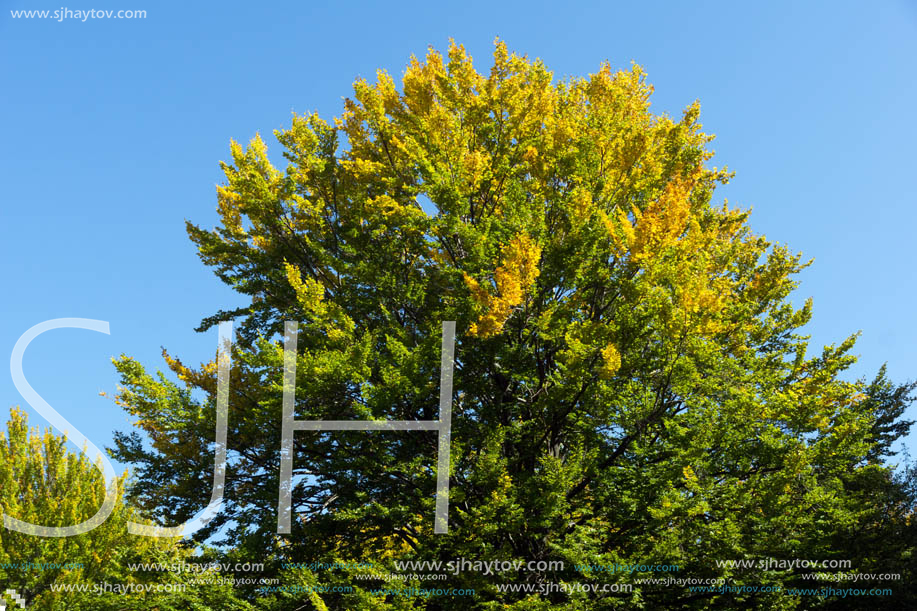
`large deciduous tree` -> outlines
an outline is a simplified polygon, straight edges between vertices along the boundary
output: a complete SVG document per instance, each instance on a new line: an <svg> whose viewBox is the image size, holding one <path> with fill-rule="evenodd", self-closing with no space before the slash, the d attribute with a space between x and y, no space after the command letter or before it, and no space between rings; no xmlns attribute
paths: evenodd
<svg viewBox="0 0 917 611"><path fill-rule="evenodd" d="M462 46L410 60L399 87L388 73L357 82L341 116L330 123L313 114L293 117L291 128L275 132L288 164L278 169L257 135L246 148L234 142L217 195L220 224L213 230L187 224L203 262L251 303L207 318L201 331L233 317L239 321L230 392L229 468L225 510L198 537L218 534L242 552L276 561L505 559L564 560L565 570L456 575L448 585L476 589L475 597L425 598L426 608L790 608L813 603L780 593L707 593L637 584L638 574L575 572L575 564L679 564L681 577L728 578L731 584L779 585L793 582L786 570L748 574L716 565L715 560L751 557L844 557L845 550L826 544L835 533L855 531L862 514L851 474L889 471L876 460L905 429L897 412L877 408L895 389L845 380L855 336L811 354L801 329L810 319L813 304L793 305L794 276L807 264L794 252L751 232L748 212L714 203L714 191L731 173L711 165L711 136L702 131L696 102L677 117L650 112L651 87L638 66L615 73L607 64L588 77L557 80L541 62L519 57L498 42L489 74L478 73ZM117 438L116 457L139 465L132 493L142 506L170 525L189 517L209 502L216 376L213 362L194 370L166 353L167 363L183 382L153 376L128 356L116 361L124 380L120 398L152 445L137 432ZM281 335L286 320L299 322L295 413L298 420L436 420L438 413L441 322L457 320L448 535L433 534L437 438L427 431L296 433L293 534L276 535L283 362ZM372 595L347 573L299 573L284 578L354 586L352 593L322 595L329 608L401 608L410 599ZM501 583L539 584L559 581L632 584L632 592L544 595L497 591Z"/></svg>

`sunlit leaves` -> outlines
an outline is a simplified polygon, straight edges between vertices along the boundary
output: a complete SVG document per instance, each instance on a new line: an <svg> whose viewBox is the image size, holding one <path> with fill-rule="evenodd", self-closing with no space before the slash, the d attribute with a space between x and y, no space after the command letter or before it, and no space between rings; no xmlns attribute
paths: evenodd
<svg viewBox="0 0 917 611"><path fill-rule="evenodd" d="M826 523L853 524L842 478L862 467L876 439L876 403L863 399L864 385L842 380L852 361L853 338L812 357L801 329L812 317L811 301L797 308L789 298L806 263L800 255L751 231L748 211L714 203L715 189L732 174L712 165L711 135L701 130L699 103L691 102L677 118L650 111L652 88L639 65L616 71L606 62L591 76L558 79L542 62L518 55L497 41L490 70L478 70L460 44L411 59L400 78L385 72L356 81L340 117L327 121L315 115L294 115L290 127L276 132L287 166L274 166L259 136L245 148L233 142L216 199L221 222L214 230L187 227L203 261L250 303L206 319L204 329L229 316L240 319L229 444L240 454L231 474L241 482L223 519L232 543L287 559L354 555L410 558L509 557L674 562L685 565L744 554L802 556L823 537ZM290 541L273 535L283 321L300 322L296 416L307 419L436 419L441 323L455 319L458 331L452 441L450 534L427 538L433 508L435 441L427 432L304 434L297 440L297 518ZM155 453L121 441L122 456L143 463L151 480L134 488L152 508L195 493L173 482L164 470L172 457L205 467L164 442L188 436L187 448L206 448L212 403L211 372L170 365L189 388L158 380L124 359L122 399L154 440ZM680 593L645 590L634 596L632 608L678 608ZM467 575L453 584L482 588L492 605L529 605L519 596L496 593L488 581ZM776 608L796 603L776 594L760 603ZM360 592L339 604L369 604ZM207 400L192 399L193 388L208 391ZM552 582L570 575L538 575Z"/></svg>

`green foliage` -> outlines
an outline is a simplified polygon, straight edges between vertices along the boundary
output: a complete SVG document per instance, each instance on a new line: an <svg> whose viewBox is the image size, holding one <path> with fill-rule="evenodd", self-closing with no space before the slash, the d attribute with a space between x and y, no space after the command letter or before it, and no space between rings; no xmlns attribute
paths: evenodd
<svg viewBox="0 0 917 611"><path fill-rule="evenodd" d="M275 132L289 165L282 171L272 165L260 136L245 148L234 142L217 195L221 225L211 230L187 224L203 262L251 303L204 320L202 330L231 317L244 317L233 357L226 508L198 538L223 532L224 542L250 557L268 557L283 579L353 586L354 592L320 595L328 609L517 609L802 608L831 603L773 593L718 594L636 584L641 575L574 572L574 564L679 564L681 577L728 578L731 585L794 585L789 571L742 572L717 566L716 560L750 558L853 558L849 537L894 503L893 528L913 533L913 505L903 505L890 471L876 462L909 426L899 420L911 387L844 381L855 336L811 356L801 328L811 319L811 301L796 309L788 299L805 264L798 255L751 232L745 212L711 204L716 185L729 181L728 171L709 167L711 137L702 131L696 102L677 119L649 112L651 89L639 67L556 82L544 64L511 54L498 42L489 75L479 74L461 45L410 62L399 89L384 71L373 84L359 79L341 117L330 124L315 115L293 117L291 128ZM170 524L188 518L208 502L216 377L213 362L194 370L166 356L181 385L149 374L128 356L116 361L124 388L119 399L153 443L148 450L138 434L118 436L114 456L139 466L132 494L141 507ZM457 320L449 534L433 536L436 436L424 431L297 433L293 534L276 536L283 354L278 336L286 319L300 322L296 419L433 420L437 415L441 321ZM475 589L475 597L415 599L369 595L370 586L344 571L297 577L280 572L281 562L370 561L391 570L393 560L564 560L566 571L456 575L448 586ZM498 591L498 584L559 582L632 583L633 593L528 595ZM299 604L320 606L314 595L298 594Z"/></svg>
<svg viewBox="0 0 917 611"><path fill-rule="evenodd" d="M0 581L4 589L13 588L26 598L30 609L105 610L109 609L175 611L201 611L209 609L247 609L251 607L234 597L230 588L218 585L190 585L182 575L165 572L144 574L130 569L130 564L191 562L191 550L180 547L175 539L157 539L127 535L127 521L141 519L137 512L123 503L119 492L118 501L108 520L88 533L72 537L44 538L4 529L0 533ZM5 434L0 431L0 510L16 518L47 526L64 526L78 523L93 515L104 500L105 488L101 473L83 454L68 451L65 438L46 431L29 430L25 413L14 408ZM114 590L119 587L170 586L173 592L124 594L105 590L106 582ZM60 588L88 586L88 592L66 592ZM115 482L119 489L124 485L126 474ZM97 583L99 592L92 592Z"/></svg>

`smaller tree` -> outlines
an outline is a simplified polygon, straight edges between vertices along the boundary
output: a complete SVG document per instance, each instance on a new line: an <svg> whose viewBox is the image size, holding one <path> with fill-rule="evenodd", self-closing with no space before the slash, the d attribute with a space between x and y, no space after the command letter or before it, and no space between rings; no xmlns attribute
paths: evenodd
<svg viewBox="0 0 917 611"><path fill-rule="evenodd" d="M87 533L71 537L45 538L4 529L0 530L0 581L4 588L13 588L26 598L30 609L66 610L123 609L194 610L251 608L234 597L231 588L215 580L213 586L190 582L186 574L165 571L145 572L136 570L135 563L167 565L192 562L193 550L172 539L127 535L127 521L143 521L136 510L124 503L121 495L127 474L115 481L119 492L115 508L104 523ZM103 476L84 454L68 451L65 438L47 430L29 429L26 414L16 407L11 411L6 433L0 431L0 511L21 520L48 526L63 526L79 523L96 513L106 494ZM118 590L152 584L154 590L124 594ZM154 591L157 585L166 586L163 592Z"/></svg>

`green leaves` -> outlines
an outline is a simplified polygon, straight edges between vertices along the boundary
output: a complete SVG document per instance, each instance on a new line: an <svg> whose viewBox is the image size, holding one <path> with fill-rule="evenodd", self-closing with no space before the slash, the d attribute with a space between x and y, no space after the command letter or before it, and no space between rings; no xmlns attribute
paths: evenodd
<svg viewBox="0 0 917 611"><path fill-rule="evenodd" d="M154 608L162 610L251 609L247 604L237 599L229 586L189 583L187 576L165 572L144 573L130 568L137 563L158 563L169 564L193 561L190 550L179 547L176 541L127 535L127 522L145 519L140 513L124 504L120 496L127 474L116 481L119 491L118 501L108 520L90 532L72 537L44 538L4 529L0 534L0 577L7 588L14 588L27 599L29 608L42 610L149 609ZM99 469L92 465L84 454L67 450L65 437L28 428L25 413L13 408L5 434L0 432L0 511L20 519L47 526L63 526L81 522L96 512L106 494ZM151 594L136 590L126 595L113 589L151 588ZM84 588L69 591L68 587Z"/></svg>
<svg viewBox="0 0 917 611"><path fill-rule="evenodd" d="M854 528L862 516L848 486L908 428L899 418L910 393L879 378L870 387L841 378L852 362L854 336L812 358L800 328L812 318L812 302L796 309L788 299L805 264L800 255L751 232L748 212L712 204L716 186L729 181L729 171L710 167L712 136L702 132L696 101L677 119L649 112L652 88L638 65L615 73L606 63L590 76L558 81L542 63L518 56L497 42L490 73L478 73L460 45L410 61L399 87L385 72L374 83L358 80L339 120L294 115L290 129L275 132L289 165L275 169L259 136L244 148L234 142L217 197L220 225L213 230L187 225L203 261L227 284L252 299L246 308L208 318L203 327L232 316L244 316L234 357L227 508L202 537L225 525L226 542L251 555L268 551L279 562L339 557L441 559L460 557L677 562L704 579L727 574L713 561L738 555L800 557L823 546L829 531ZM180 519L201 502L199 480L208 472L214 374L206 364L196 372L168 359L186 387L150 376L128 358L116 363L124 379L121 399L153 442L151 450L132 437L119 436L115 456L140 465L132 497L158 516ZM449 535L431 535L436 439L426 432L297 433L294 533L285 539L275 536L282 355L278 336L286 319L300 322L297 419L435 419L439 378L439 330L442 320L458 321ZM700 599L686 591L639 586L628 608L723 605L719 597ZM542 603L497 590L482 576L465 575L452 584L487 592L480 606L536 608ZM742 603L790 609L798 600L775 594ZM369 599L358 593L322 598L329 608ZM548 581L573 578L561 572L517 578ZM545 599L557 606L580 603L556 592ZM453 600L450 608L477 608L478 602ZM419 201L430 201L437 214L426 214ZM391 597L377 608L408 604ZM624 599L606 598L600 604L611 608Z"/></svg>

